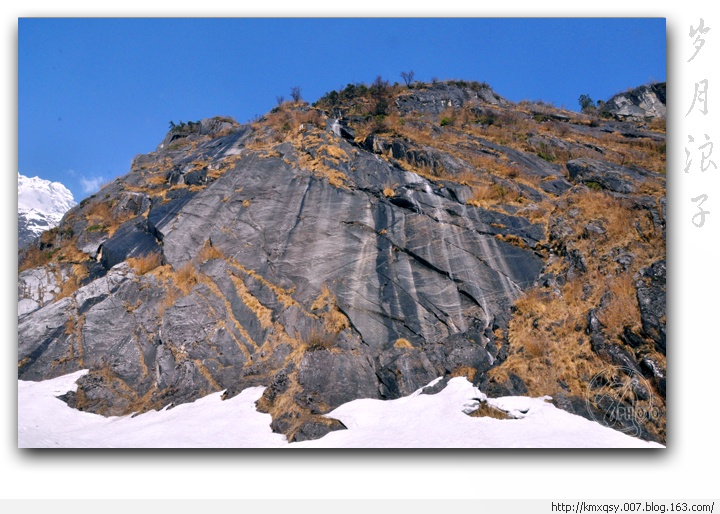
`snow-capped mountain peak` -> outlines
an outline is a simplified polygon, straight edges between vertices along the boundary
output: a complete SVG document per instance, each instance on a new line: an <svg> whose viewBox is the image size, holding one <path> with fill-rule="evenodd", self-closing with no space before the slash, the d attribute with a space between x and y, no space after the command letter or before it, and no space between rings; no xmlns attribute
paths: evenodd
<svg viewBox="0 0 720 514"><path fill-rule="evenodd" d="M54 227L59 223L65 213L76 204L72 194L63 184L35 177L27 177L18 173L18 241L19 247L23 247L44 231Z"/></svg>

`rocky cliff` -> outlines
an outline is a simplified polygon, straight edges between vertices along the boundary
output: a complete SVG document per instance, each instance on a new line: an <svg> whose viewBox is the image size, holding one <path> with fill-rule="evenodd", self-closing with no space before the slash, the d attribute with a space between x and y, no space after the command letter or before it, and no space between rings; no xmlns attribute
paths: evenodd
<svg viewBox="0 0 720 514"><path fill-rule="evenodd" d="M129 172L71 210L56 229L45 233L21 258L18 372L20 379L39 380L87 368L77 390L64 398L72 407L108 415L133 413L189 401L221 389L229 398L250 385L268 386L257 407L273 415L273 428L294 440L316 438L343 425L321 415L355 398L398 398L437 378L464 375L491 393L552 394L561 407L578 412L584 397L598 413L606 400L657 406L662 415L641 420L642 437L663 440L665 379L664 279L665 237L665 132L661 123L605 121L540 104L507 102L484 84L461 82L391 86L380 80L327 94L314 105L286 102L252 124L242 125L227 117L174 126L153 153L136 157ZM591 391L591 377L611 365L630 369L616 379L643 380L631 395L619 386L600 396Z"/></svg>

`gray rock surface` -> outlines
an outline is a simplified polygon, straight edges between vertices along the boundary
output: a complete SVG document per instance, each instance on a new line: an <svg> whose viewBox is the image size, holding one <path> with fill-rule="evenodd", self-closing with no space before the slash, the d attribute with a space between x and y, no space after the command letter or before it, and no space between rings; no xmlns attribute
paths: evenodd
<svg viewBox="0 0 720 514"><path fill-rule="evenodd" d="M311 348L308 333L329 310L317 314L310 308L326 288L332 293L332 314L343 321L332 348L304 352L292 377L302 391L295 403L311 413L321 413L357 397L394 398L411 393L434 379L463 365L486 371L495 360L482 331L499 320L507 320L508 305L535 281L544 262L533 252L499 240L494 235L515 234L531 246L541 240L544 229L521 218L462 204L442 186L373 156L341 140L333 140L351 159L340 168L350 186L337 188L301 167L294 147L281 147L281 158L247 150L225 173L202 184L201 190L170 189L161 200L154 200L151 188L145 193L118 192L116 209L133 216L99 245L99 260L109 273L82 287L70 297L26 315L20 328L20 379L40 379L85 366L91 369L72 401L79 408L109 414L191 400L218 388L238 391L251 383L270 383L304 344ZM134 274L124 260L157 252L175 273L189 262L195 267L194 282L183 296L160 276ZM238 139L232 134L198 145L195 155L176 157L173 169L183 169L183 162L228 152ZM201 250L210 244L222 257L198 262ZM120 183L142 187L142 173L130 173ZM398 184L396 197L386 198L382 186L391 181ZM38 287L29 283L41 270L26 276L22 293ZM394 142L399 157L407 158L408 148ZM84 249L100 241L86 236L80 245ZM317 428L307 424L298 434L314 434ZM411 342L409 347L394 346L401 339ZM331 137L316 128L314 137ZM136 167L153 161L136 158Z"/></svg>
<svg viewBox="0 0 720 514"><path fill-rule="evenodd" d="M644 174L650 173L642 170L630 168L598 160L581 158L568 161L566 165L572 181L588 184L594 184L604 189L619 193L633 193L637 191L640 183L644 181Z"/></svg>
<svg viewBox="0 0 720 514"><path fill-rule="evenodd" d="M18 316L23 316L38 309L46 304L51 303L60 291L60 285L58 281L58 271L45 268L34 268L20 273L18 280ZM60 281L63 281L62 271L60 271Z"/></svg>
<svg viewBox="0 0 720 514"><path fill-rule="evenodd" d="M419 112L437 114L449 108L459 108L470 102L484 103L494 105L503 105L507 103L504 99L492 91L489 87L478 84L475 88L468 84L458 85L454 84L438 83L419 89L412 89L396 100L397 106L401 112Z"/></svg>
<svg viewBox="0 0 720 514"><path fill-rule="evenodd" d="M626 92L615 95L605 103L604 109L619 119L639 119L662 118L666 118L666 82L648 85L644 85Z"/></svg>
<svg viewBox="0 0 720 514"><path fill-rule="evenodd" d="M666 261L662 260L654 263L650 266L642 270L642 278L636 284L637 297L641 312L642 326L644 334L655 342L656 348L664 354L666 350L666 330L665 326L666 308Z"/></svg>

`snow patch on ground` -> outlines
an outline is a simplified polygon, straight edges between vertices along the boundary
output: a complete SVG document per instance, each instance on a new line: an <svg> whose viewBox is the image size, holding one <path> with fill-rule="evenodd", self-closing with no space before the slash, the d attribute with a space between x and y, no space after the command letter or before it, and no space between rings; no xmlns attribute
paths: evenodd
<svg viewBox="0 0 720 514"><path fill-rule="evenodd" d="M463 377L451 379L442 391L433 395L422 394L422 389L406 397L394 400L359 399L340 406L327 415L341 421L349 429L333 432L318 440L288 443L285 437L270 430L270 415L257 412L255 404L262 394L264 387L249 387L233 398L223 401L219 392L177 407L130 417L104 417L72 409L56 397L77 388L75 382L88 371L84 370L42 382L18 381L18 447L102 448L113 447L152 448L218 448L223 447L268 448L286 447L295 448L368 448L551 447L555 448L616 447L663 447L658 444L640 440L556 408L544 398L510 397L487 399L489 403L517 415L519 419L500 420L467 416L486 396Z"/></svg>

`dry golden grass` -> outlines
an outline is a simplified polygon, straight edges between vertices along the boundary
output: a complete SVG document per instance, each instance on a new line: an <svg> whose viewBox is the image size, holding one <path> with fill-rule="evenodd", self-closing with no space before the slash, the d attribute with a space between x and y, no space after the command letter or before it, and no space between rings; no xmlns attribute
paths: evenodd
<svg viewBox="0 0 720 514"><path fill-rule="evenodd" d="M344 173L333 167L328 166L324 161L324 158L318 150L317 158L312 157L306 153L300 156L299 161L301 166L309 170L318 177L327 179L329 184L340 189L347 189L347 178ZM326 145L325 157L329 156L332 157L331 153L327 153L327 148L332 148Z"/></svg>
<svg viewBox="0 0 720 514"><path fill-rule="evenodd" d="M220 249L212 245L208 239L199 252L196 260L201 264L213 259L224 259L225 255Z"/></svg>
<svg viewBox="0 0 720 514"><path fill-rule="evenodd" d="M475 136L481 137L495 143L510 147L518 150L522 150L525 144L526 134L534 132L538 128L537 123L532 120L511 111L502 111L496 118L495 122L491 125L469 125L465 127L465 131Z"/></svg>
<svg viewBox="0 0 720 514"><path fill-rule="evenodd" d="M454 109L450 107L442 111L438 116L438 121L441 126L450 126L454 125L458 121L457 116L458 112Z"/></svg>
<svg viewBox="0 0 720 514"><path fill-rule="evenodd" d="M298 430L307 422L311 422L328 425L329 426L333 424L334 420L325 416L314 414L307 409L297 404L296 397L300 396L303 391L301 387L297 382L297 370L287 376L289 385L285 391L271 398L269 394L270 388L266 389L266 392L256 403L258 411L268 413L275 419L281 418L290 426L284 431L289 441L293 441ZM314 406L317 412L326 412L330 410L329 406L323 402L316 402Z"/></svg>
<svg viewBox="0 0 720 514"><path fill-rule="evenodd" d="M100 224L104 223L109 224L113 217L111 212L111 208L108 202L104 201L96 201L91 203L84 211L85 218L87 219L90 224Z"/></svg>
<svg viewBox="0 0 720 514"><path fill-rule="evenodd" d="M574 230L576 236L565 243L580 251L586 258L596 256L587 261L591 268L604 269L613 261L609 259L600 259L614 249L623 248L635 255L635 270L665 256L665 242L660 231L657 231L647 211L635 208L628 201L617 199L602 191L588 190L567 194L567 204L559 212L575 207L580 213L572 219L568 218L565 223ZM605 235L586 235L584 227L590 222L600 223L605 230Z"/></svg>
<svg viewBox="0 0 720 514"><path fill-rule="evenodd" d="M385 185L383 188L383 192L384 196L389 197L394 197L395 195L394 185Z"/></svg>
<svg viewBox="0 0 720 514"><path fill-rule="evenodd" d="M74 264L69 268L65 268L66 272L66 277L62 279L62 273L58 267L55 276L60 289L58 293L55 297L54 301L73 295L78 290L83 279L85 279L89 274L85 265L83 264Z"/></svg>
<svg viewBox="0 0 720 514"><path fill-rule="evenodd" d="M313 303L311 307L311 311L322 311L319 316L323 319L325 332L332 334L338 334L349 327L349 321L345 315L338 310L336 298L329 288L324 284L319 295Z"/></svg>
<svg viewBox="0 0 720 514"><path fill-rule="evenodd" d="M88 223L88 230L101 230L106 232L110 238L120 225L131 218L133 215L132 211L123 212L116 216L111 212L114 205L114 201L94 201L87 206L83 212L83 214ZM127 188L129 191L131 188Z"/></svg>
<svg viewBox="0 0 720 514"><path fill-rule="evenodd" d="M414 348L411 342L404 338L398 338L395 342L393 346L395 347L393 348L408 349L412 349Z"/></svg>
<svg viewBox="0 0 720 514"><path fill-rule="evenodd" d="M160 304L157 309L157 318L159 321L162 320L164 314L167 309L171 307L176 303L179 298L176 288L172 286L168 283L166 283L165 294L163 300Z"/></svg>
<svg viewBox="0 0 720 514"><path fill-rule="evenodd" d="M464 170L457 175L456 174L454 181L460 184L468 186L472 186L474 184L478 183L479 179L478 174L465 170Z"/></svg>
<svg viewBox="0 0 720 514"><path fill-rule="evenodd" d="M320 293L316 299L311 306L311 311L319 310L333 303L334 296L327 285L323 283Z"/></svg>
<svg viewBox="0 0 720 514"><path fill-rule="evenodd" d="M576 217L578 224L594 220L602 221L608 238L616 245L627 242L628 238L636 239L629 224L635 216L631 209L622 201L611 196L603 191L587 190L575 194L569 198L572 206L581 210L580 216Z"/></svg>
<svg viewBox="0 0 720 514"><path fill-rule="evenodd" d="M73 239L63 241L55 254L55 261L73 264L83 263L89 260L89 255L81 251L77 247L77 237L71 238Z"/></svg>
<svg viewBox="0 0 720 514"><path fill-rule="evenodd" d="M167 184L167 176L164 172L160 172L151 175L145 179L145 183L152 186L158 186Z"/></svg>
<svg viewBox="0 0 720 514"><path fill-rule="evenodd" d="M34 246L29 248L20 256L19 263L19 272L43 266L50 262L52 258L52 252L48 250L41 250L37 247Z"/></svg>
<svg viewBox="0 0 720 514"><path fill-rule="evenodd" d="M308 130L309 125L324 129L325 118L319 109L312 108L305 110L298 108L305 104L285 102L268 113L264 118L252 124L255 131L255 138L249 145L254 148L261 148L273 143L280 143Z"/></svg>
<svg viewBox="0 0 720 514"><path fill-rule="evenodd" d="M294 120L296 125L307 124L311 124L319 128L323 128L325 123L325 119L321 112L317 109L311 109L306 112L298 112Z"/></svg>
<svg viewBox="0 0 720 514"><path fill-rule="evenodd" d="M603 336L612 344L624 345L619 337L624 327L628 326L637 331L640 326L640 316L632 277L639 268L664 256L665 246L661 236L653 233L646 213L600 191L570 193L559 207L561 215L574 206L579 213L566 219L566 223L576 234L565 240L564 244L579 251L585 258L587 271L567 281L558 294L548 287L530 290L515 302L513 314L508 327L507 339L510 344L509 356L501 365L488 373L490 378L502 384L512 372L523 379L531 396L563 393L582 397L587 391L588 381L608 365L591 349L589 337L585 332L588 312L601 304L601 298L609 291L611 300L603 308L598 310L598 316L603 324ZM612 258L608 258L618 247L626 249L636 257L630 268L623 273L615 269ZM588 236L583 229L590 220L599 223L606 229L605 234ZM567 261L559 260L547 269L555 273L563 273L568 267ZM557 210L547 216L558 214Z"/></svg>
<svg viewBox="0 0 720 514"><path fill-rule="evenodd" d="M34 245L19 253L18 268L20 272L52 263L75 264L79 264L84 262L90 257L76 248L78 236L67 238L58 237L58 233L57 229L44 232L40 237L40 247Z"/></svg>
<svg viewBox="0 0 720 514"><path fill-rule="evenodd" d="M228 272L228 275L234 285L236 291L243 302L253 313L259 321L262 328L269 329L273 327L273 315L272 310L266 307L254 296L249 291L242 280L230 272Z"/></svg>
<svg viewBox="0 0 720 514"><path fill-rule="evenodd" d="M321 154L329 160L335 163L347 163L349 160L349 156L346 151L338 146L327 144L328 145L323 145L318 149L318 153Z"/></svg>
<svg viewBox="0 0 720 514"><path fill-rule="evenodd" d="M510 419L514 419L508 413L488 404L486 401L481 401L479 407L474 411L468 413L469 416L474 417L487 417L500 420Z"/></svg>
<svg viewBox="0 0 720 514"><path fill-rule="evenodd" d="M296 307L304 314L312 318L312 315L306 311L306 309L293 298L294 287L291 289L286 289L274 284L255 271L244 266L234 258L229 256L226 256L225 260L233 266L236 271L242 275L247 275L252 277L260 282L271 290L276 295L278 299L286 308L291 307Z"/></svg>
<svg viewBox="0 0 720 514"><path fill-rule="evenodd" d="M636 331L640 328L640 311L633 279L628 272L608 278L610 283L608 289L611 294L611 298L607 306L602 309L598 316L605 327L605 332L609 334L613 337L618 337L626 326Z"/></svg>
<svg viewBox="0 0 720 514"><path fill-rule="evenodd" d="M467 201L467 204L479 207L487 206L491 200L495 199L494 186L487 184L472 186L472 195L471 199Z"/></svg>
<svg viewBox="0 0 720 514"><path fill-rule="evenodd" d="M65 280L60 284L60 292L55 297L55 301L71 296L80 288L80 280L72 274Z"/></svg>
<svg viewBox="0 0 720 514"><path fill-rule="evenodd" d="M213 391L219 391L223 389L218 383L212 375L210 371L204 364L200 359L193 359L192 361L197 369L210 386Z"/></svg>
<svg viewBox="0 0 720 514"><path fill-rule="evenodd" d="M666 118L655 118L649 122L648 127L651 131L659 132L665 134L666 132Z"/></svg>
<svg viewBox="0 0 720 514"><path fill-rule="evenodd" d="M335 334L337 334L349 327L349 321L345 315L339 311L335 305L334 307L324 314L325 329L329 332Z"/></svg>
<svg viewBox="0 0 720 514"><path fill-rule="evenodd" d="M65 324L65 328L64 333L67 335L71 335L75 334L76 329L76 325L75 318L73 317L69 317Z"/></svg>
<svg viewBox="0 0 720 514"><path fill-rule="evenodd" d="M175 272L175 286L186 296L194 287L198 283L198 279L193 263L187 262Z"/></svg>
<svg viewBox="0 0 720 514"><path fill-rule="evenodd" d="M326 333L322 324L315 324L309 333L302 335L298 333L291 337L282 329L273 337L268 338L262 348L263 354L259 359L271 359L275 347L288 345L294 349L287 356L284 366L286 370L293 370L287 373L286 387L280 391L275 390L271 387L267 388L256 404L259 411L271 414L274 419L282 418L284 422L288 424L288 428L283 430L289 440L293 440L296 433L307 421L326 424L331 424L335 421L312 412L324 413L329 411L330 407L322 401L315 401L313 405L313 412L304 406L297 404L304 390L298 383L298 371L303 360L307 358L315 351L335 351L335 335ZM266 379L271 380L274 373L273 371Z"/></svg>
<svg viewBox="0 0 720 514"><path fill-rule="evenodd" d="M510 372L520 376L526 384L530 395L537 396L556 393L562 390L560 386L561 380L575 395L585 391L589 373L596 369L600 370L603 364L590 348L589 340L584 332L586 313L599 298L603 291L595 291L587 298L583 299L583 289L584 279L577 278L567 282L559 295L540 289L532 289L515 301L513 314L508 329L508 340L510 344L510 354L506 361L489 372L490 376L501 382L507 379Z"/></svg>
<svg viewBox="0 0 720 514"><path fill-rule="evenodd" d="M331 332L324 326L313 325L310 330L302 340L301 345L307 351L330 350L336 346L337 332Z"/></svg>
<svg viewBox="0 0 720 514"><path fill-rule="evenodd" d="M133 257L126 259L131 268L139 275L143 275L156 268L162 265L162 254L155 252L153 252L137 258Z"/></svg>
<svg viewBox="0 0 720 514"><path fill-rule="evenodd" d="M635 166L662 174L666 173L666 143L661 141L656 141L645 138L635 138L631 139L615 133L605 133L595 140L595 144L606 149L605 159L616 164L627 166Z"/></svg>
<svg viewBox="0 0 720 514"><path fill-rule="evenodd" d="M522 248L529 249L529 247L526 243L525 240L520 237L513 234L496 234L494 237L499 240L513 245Z"/></svg>
<svg viewBox="0 0 720 514"><path fill-rule="evenodd" d="M469 366L457 366L450 374L450 378L459 377L466 377L470 381L474 380L475 376L476 376L477 370Z"/></svg>
<svg viewBox="0 0 720 514"><path fill-rule="evenodd" d="M547 200L542 202L533 204L534 205L529 206L518 213L533 223L540 222L547 222L548 213L552 211L554 207L551 202L551 200Z"/></svg>
<svg viewBox="0 0 720 514"><path fill-rule="evenodd" d="M467 153L461 154L464 159L471 163L474 167L482 172L501 177L516 179L520 173L520 171L517 166L508 162L504 156L498 157L493 157L479 153L471 147Z"/></svg>
<svg viewBox="0 0 720 514"><path fill-rule="evenodd" d="M572 159L580 157L590 152L581 152L583 153L573 152L567 149L558 147L548 143L541 143L538 147L532 146L526 143L525 150L527 153L535 154L545 160L552 163L558 163L562 164Z"/></svg>
<svg viewBox="0 0 720 514"><path fill-rule="evenodd" d="M500 184L481 184L472 186L473 195L466 203L478 207L489 207L499 202L506 203L512 203L520 200L520 196L518 192L512 189L506 187Z"/></svg>

